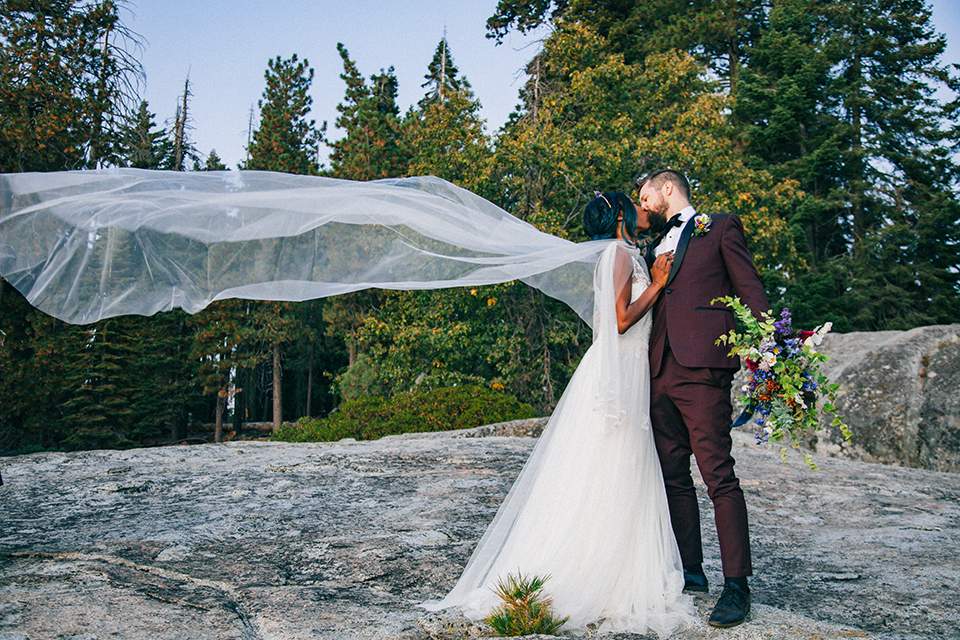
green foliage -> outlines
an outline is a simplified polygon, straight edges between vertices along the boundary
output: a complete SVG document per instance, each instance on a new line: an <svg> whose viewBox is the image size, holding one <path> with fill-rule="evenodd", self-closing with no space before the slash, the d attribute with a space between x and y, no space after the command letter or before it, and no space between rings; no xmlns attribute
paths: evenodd
<svg viewBox="0 0 960 640"><path fill-rule="evenodd" d="M409 161L409 153L403 141L399 111L396 103L397 81L392 68L372 76L369 87L343 45L338 43L337 47L345 68L341 77L346 83L345 100L336 107L340 114L336 121L336 126L345 131L345 136L329 144L333 150L331 156L331 173L334 177L358 180L369 180L403 176Z"/></svg>
<svg viewBox="0 0 960 640"><path fill-rule="evenodd" d="M228 168L222 161L215 149L211 149L203 165L201 166L198 159L194 160L193 171L217 171L228 170Z"/></svg>
<svg viewBox="0 0 960 640"><path fill-rule="evenodd" d="M134 99L132 86L141 71L138 63L118 45L137 41L119 20L119 2L83 2L76 0L41 0L34 2L16 1L0 3L0 164L0 172L47 171L105 166L117 160L119 138Z"/></svg>
<svg viewBox="0 0 960 640"><path fill-rule="evenodd" d="M439 175L477 193L548 232L579 241L581 212L593 189L629 189L635 176L666 165L689 174L698 211L738 213L774 307L790 306L798 326L815 326L830 317L839 331L903 329L960 318L960 204L955 157L960 102L945 103L938 88L960 89L959 78L940 61L946 44L934 31L923 0L652 0L500 0L487 26L491 37L548 26L542 49L531 59L518 113L494 137L485 133L479 103L460 74L444 37L426 71L423 98L401 118L392 68L365 79L340 44L346 90L337 121L345 136L332 143L331 176L362 180L420 174ZM7 286L0 312L0 451L147 443L184 436L187 423L226 415L226 397L235 400L234 420L267 420L274 391L287 418L327 412L337 401L463 385L497 386L546 414L552 409L589 342L589 331L569 309L523 284L426 292L363 292L299 306L222 300L189 320L176 314L72 328L37 313ZM118 1L18 0L0 4L0 171L44 171L119 165L170 169L174 162L170 135L133 93L140 69L123 48L137 42L118 19ZM317 147L325 131L308 118L313 71L295 57L269 61L259 123L245 168L318 173ZM266 241L247 259L266 274L279 257L277 243ZM225 169L213 151L200 171ZM133 238L120 234L117 250L136 251Z"/></svg>
<svg viewBox="0 0 960 640"><path fill-rule="evenodd" d="M258 102L261 112L260 126L254 132L244 169L275 171L306 175L319 173L317 150L325 125L318 130L314 121L306 119L313 101L309 93L314 73L307 60L300 62L295 53L288 61L278 57L269 61L265 77L267 85L262 98Z"/></svg>
<svg viewBox="0 0 960 640"><path fill-rule="evenodd" d="M587 26L565 24L547 39L542 62L544 75L554 83L541 87L538 99L528 107L528 113L509 124L497 142L495 174L502 176L505 207L545 231L573 239L581 239L581 212L595 188L629 190L636 176L659 167L670 166L686 171L694 186L693 200L700 211L737 213L743 220L761 272L792 269L799 263L782 215L794 205L798 197L793 181L776 181L767 171L749 169L737 155L725 113L730 103L705 76L704 69L692 57L674 52L652 55L643 64L627 65L619 54L608 54L606 41Z"/></svg>
<svg viewBox="0 0 960 640"><path fill-rule="evenodd" d="M66 373L64 358L66 347L66 335L72 330L69 326L33 309L21 295L0 278L0 291L3 295L0 307L0 330L3 334L0 344L0 419L0 453L4 454L33 447L42 449L57 448L65 436L62 421L61 404L69 395L62 380Z"/></svg>
<svg viewBox="0 0 960 640"><path fill-rule="evenodd" d="M294 442L336 441L345 438L364 440L376 439L388 435L451 430L475 427L510 420L536 417L533 408L498 390L474 385L460 385L432 390L421 390L398 394L389 399L378 396L366 396L342 403L332 415L322 419L302 418L294 425L285 425L273 433L272 440Z"/></svg>
<svg viewBox="0 0 960 640"><path fill-rule="evenodd" d="M415 109L407 113L404 123L405 146L411 151L410 163L406 170L406 175L435 175L484 196L494 198L498 188L490 182L493 153L490 140L484 131L484 121L479 117L480 104L474 97L466 79L458 76L447 43L443 40L426 76L428 92ZM448 63L442 64L443 58L437 56L445 56Z"/></svg>
<svg viewBox="0 0 960 640"><path fill-rule="evenodd" d="M459 71L454 63L447 39L443 37L438 45L434 57L428 67L428 71L425 77L426 82L420 86L428 90L423 99L418 102L418 106L422 108L432 104L443 103L454 94L463 91L469 91L469 83L458 75Z"/></svg>
<svg viewBox="0 0 960 640"><path fill-rule="evenodd" d="M810 325L825 314L837 318L841 331L891 329L954 321L960 310L957 167L951 147L956 142L958 103L944 101L938 89L957 91L960 81L941 61L946 41L932 30L929 8L920 0L809 0L680 2L673 0L648 2L504 0L487 27L498 39L513 27L523 32L549 22L554 30L528 68L530 79L523 92L524 106L498 139L495 175L502 175L505 189L501 204L549 232L577 238L578 214L592 188L624 188L635 174L667 165L682 169L692 178L695 206L708 212L732 212L742 216L760 273L774 302L788 304ZM718 88L693 88L676 62L678 50L693 56L720 80Z"/></svg>
<svg viewBox="0 0 960 640"><path fill-rule="evenodd" d="M502 637L511 637L537 634L554 635L570 618L556 619L552 610L552 600L543 594L543 587L550 576L525 578L519 572L516 577L509 573L505 579L498 579L496 593L504 603L491 612L484 620Z"/></svg>
<svg viewBox="0 0 960 640"><path fill-rule="evenodd" d="M339 379L352 382L363 375L369 385L361 392L394 394L419 386L440 387L466 383L498 385L544 414L552 410L587 345L584 340L585 328L576 315L566 306L523 284L515 282L469 289L381 293L376 306L357 313L353 342L368 359L356 358Z"/></svg>
<svg viewBox="0 0 960 640"><path fill-rule="evenodd" d="M154 130L156 126L154 120L155 114L149 112L147 101L142 101L132 122L126 129L122 138L122 155L127 166L136 168L149 169L172 169L174 150L168 132L164 129Z"/></svg>

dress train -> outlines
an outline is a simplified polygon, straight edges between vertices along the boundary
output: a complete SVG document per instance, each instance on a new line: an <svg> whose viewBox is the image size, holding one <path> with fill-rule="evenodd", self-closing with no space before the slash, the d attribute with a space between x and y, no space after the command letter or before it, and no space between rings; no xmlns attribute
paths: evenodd
<svg viewBox="0 0 960 640"><path fill-rule="evenodd" d="M682 594L683 580L681 561L671 526L660 468L649 420L649 367L647 349L650 327L649 314L616 340L615 350L605 350L596 340L583 358L530 457L475 550L456 586L443 600L423 603L429 611L458 606L468 618L481 619L500 603L493 589L508 574L551 576L543 589L553 600L555 615L570 618L564 629L580 629L597 622L601 631L654 632L664 638L693 620L692 598ZM613 420L603 401L612 389L602 387L607 368L619 371L613 390L622 412ZM632 293L634 300L649 284L646 268L633 259L635 276ZM627 246L614 242L598 263L598 269L611 268L610 254ZM596 304L613 304L599 295ZM611 368L610 356L619 360Z"/></svg>

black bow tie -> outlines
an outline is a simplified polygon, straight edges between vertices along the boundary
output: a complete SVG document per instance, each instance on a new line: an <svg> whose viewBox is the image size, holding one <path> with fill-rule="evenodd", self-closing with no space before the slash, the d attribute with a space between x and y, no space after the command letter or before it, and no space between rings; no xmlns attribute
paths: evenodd
<svg viewBox="0 0 960 640"><path fill-rule="evenodd" d="M665 236L673 227L680 227L682 224L681 215L678 213L673 216L666 222L661 230L661 237Z"/></svg>

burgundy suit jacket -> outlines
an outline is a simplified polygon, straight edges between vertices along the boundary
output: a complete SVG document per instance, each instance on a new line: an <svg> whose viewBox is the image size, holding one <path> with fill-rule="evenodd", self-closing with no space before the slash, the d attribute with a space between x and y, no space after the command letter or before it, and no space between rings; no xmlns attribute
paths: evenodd
<svg viewBox="0 0 960 640"><path fill-rule="evenodd" d="M679 364L689 368L739 368L739 358L728 357L729 347L715 344L717 339L734 328L735 315L729 307L721 303L711 305L712 300L729 295L738 296L755 314L771 310L751 255L748 251L741 221L737 216L728 214L711 215L712 221L707 233L693 237L694 219L690 219L683 229L667 284L653 308L653 323L650 342L651 377L659 373L668 338L670 347ZM647 257L652 261L652 248Z"/></svg>

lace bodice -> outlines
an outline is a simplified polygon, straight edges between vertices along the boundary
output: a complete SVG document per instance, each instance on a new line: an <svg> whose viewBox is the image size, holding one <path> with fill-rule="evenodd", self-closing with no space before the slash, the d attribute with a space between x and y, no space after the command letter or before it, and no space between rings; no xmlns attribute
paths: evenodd
<svg viewBox="0 0 960 640"><path fill-rule="evenodd" d="M645 351L648 345L652 321L652 308L647 314L621 336L621 343L628 342L632 345L640 342ZM645 263L638 259L637 255L631 255L631 261L633 265L631 296L631 301L637 300L646 288L650 286L651 280Z"/></svg>

